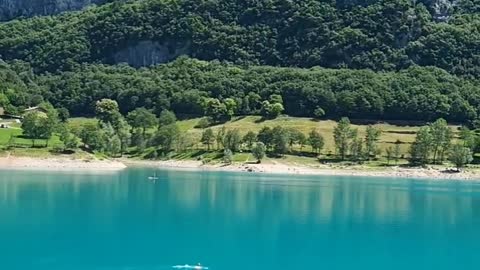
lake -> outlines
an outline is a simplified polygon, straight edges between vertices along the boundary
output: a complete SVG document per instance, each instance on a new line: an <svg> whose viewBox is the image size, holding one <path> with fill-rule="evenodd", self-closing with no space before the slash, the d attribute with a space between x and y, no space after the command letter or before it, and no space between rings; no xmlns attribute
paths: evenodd
<svg viewBox="0 0 480 270"><path fill-rule="evenodd" d="M0 269L70 270L101 269L171 269L175 265L200 263L214 270L259 269L264 270L279 269L480 269L480 183L349 177L265 175L218 172L202 172L161 170L156 172L160 179L155 182L147 180L154 170L134 168L114 173L7 171L0 172Z"/></svg>

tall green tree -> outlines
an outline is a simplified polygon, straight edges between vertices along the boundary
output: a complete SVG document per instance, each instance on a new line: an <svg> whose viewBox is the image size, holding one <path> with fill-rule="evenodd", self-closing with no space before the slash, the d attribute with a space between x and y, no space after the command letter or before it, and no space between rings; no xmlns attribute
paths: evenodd
<svg viewBox="0 0 480 270"><path fill-rule="evenodd" d="M131 141L132 146L136 147L137 152L141 153L146 149L147 143L147 139L145 135L144 137L144 133L142 129L140 128L136 128L133 132L132 134Z"/></svg>
<svg viewBox="0 0 480 270"><path fill-rule="evenodd" d="M42 103L38 106L45 108L43 109L46 110L46 119L45 117L41 117L39 118L40 122L40 132L42 132L41 138L42 137L46 142L46 147L48 147L49 142L54 132L56 132L60 125L59 115L57 110L53 107L53 105L47 102ZM40 116L42 116L41 112L40 114L39 112Z"/></svg>
<svg viewBox="0 0 480 270"><path fill-rule="evenodd" d="M234 129L232 130L228 130L225 135L223 144L225 148L229 149L234 153L239 151L242 139L240 133L238 129Z"/></svg>
<svg viewBox="0 0 480 270"><path fill-rule="evenodd" d="M224 148L224 139L226 134L226 130L225 126L222 126L217 132L216 136L217 150L220 150L223 146Z"/></svg>
<svg viewBox="0 0 480 270"><path fill-rule="evenodd" d="M131 142L131 138L132 136L131 131L131 127L123 117L122 117L120 118L119 118L116 124L115 131L120 141L120 146L121 144L120 150L120 154L123 154L127 149Z"/></svg>
<svg viewBox="0 0 480 270"><path fill-rule="evenodd" d="M228 119L229 120L234 116L237 110L237 106L238 106L236 101L232 98L226 98L223 102L225 105L226 111L226 115L225 115Z"/></svg>
<svg viewBox="0 0 480 270"><path fill-rule="evenodd" d="M325 116L326 113L325 112L321 107L318 107L314 110L313 115L316 119L320 119Z"/></svg>
<svg viewBox="0 0 480 270"><path fill-rule="evenodd" d="M28 112L25 116L22 122L22 126L23 134L32 140L32 146L35 147L35 141L38 139L42 139L46 141L46 147L48 147L48 142L56 128L56 120L48 117L48 113L47 115L41 113L35 112Z"/></svg>
<svg viewBox="0 0 480 270"><path fill-rule="evenodd" d="M66 123L68 120L70 116L70 114L68 110L68 109L62 107L62 108L57 109L58 113L58 117L61 122Z"/></svg>
<svg viewBox="0 0 480 270"><path fill-rule="evenodd" d="M207 146L207 150L210 151L210 148L213 143L214 145L215 139L215 135L212 129L210 128L206 129L202 132L201 143Z"/></svg>
<svg viewBox="0 0 480 270"><path fill-rule="evenodd" d="M26 114L22 122L22 126L21 127L23 131L23 134L32 140L32 146L35 147L35 142L40 136L39 130L36 128L38 128L39 116L36 112L31 112Z"/></svg>
<svg viewBox="0 0 480 270"><path fill-rule="evenodd" d="M174 112L167 110L163 110L160 114L159 118L158 119L159 126L165 126L174 124L177 120L177 118Z"/></svg>
<svg viewBox="0 0 480 270"><path fill-rule="evenodd" d="M197 142L195 138L191 135L193 134L186 133L182 133L184 134L180 134L175 142L175 151L178 152L183 152L187 151L193 147Z"/></svg>
<svg viewBox="0 0 480 270"><path fill-rule="evenodd" d="M453 137L453 133L444 119L439 119L433 123L429 126L432 137L432 145L433 159L433 163L437 163L437 161L442 162L444 157L444 153L447 152L451 144L451 141Z"/></svg>
<svg viewBox="0 0 480 270"><path fill-rule="evenodd" d="M277 126L272 129L272 140L273 152L277 155L283 156L285 154L289 151L288 143L289 141L289 135L288 131L280 126Z"/></svg>
<svg viewBox="0 0 480 270"><path fill-rule="evenodd" d="M216 123L224 121L229 119L229 112L227 106L218 99L216 98L209 98L205 100L203 105L204 109L204 114L209 117Z"/></svg>
<svg viewBox="0 0 480 270"><path fill-rule="evenodd" d="M128 113L127 117L126 117L128 124L134 128L141 128L143 132L143 136L145 136L146 130L153 127L157 124L157 119L155 115L150 111L143 107L140 107Z"/></svg>
<svg viewBox="0 0 480 270"><path fill-rule="evenodd" d="M176 124L169 124L171 125L162 126L158 129L153 139L153 144L161 147L161 149L165 152L169 152L174 149L173 148L177 139L180 134L180 130Z"/></svg>
<svg viewBox="0 0 480 270"><path fill-rule="evenodd" d="M271 103L268 101L263 101L262 104L261 113L263 117L270 119L274 119L278 117L284 110L284 108L282 104L280 103Z"/></svg>
<svg viewBox="0 0 480 270"><path fill-rule="evenodd" d="M290 150L292 150L294 145L296 144L302 146L307 142L307 138L305 136L301 131L294 128L286 128L287 133L288 131L289 142L288 142Z"/></svg>
<svg viewBox="0 0 480 270"><path fill-rule="evenodd" d="M424 165L428 163L430 158L433 146L433 137L430 131L429 127L421 127L417 133L416 138L410 149L410 162L415 165Z"/></svg>
<svg viewBox="0 0 480 270"><path fill-rule="evenodd" d="M393 157L395 161L395 164L398 164L398 161L401 156L401 152L400 145L401 142L398 140L397 140L394 147L393 152Z"/></svg>
<svg viewBox="0 0 480 270"><path fill-rule="evenodd" d="M118 117L120 116L118 103L116 101L109 99L102 99L96 102L95 111L97 118L101 121L105 123L112 123L117 120Z"/></svg>
<svg viewBox="0 0 480 270"><path fill-rule="evenodd" d="M385 152L386 152L387 165L390 165L390 161L391 161L394 155L394 151L393 147L389 146L386 150Z"/></svg>
<svg viewBox="0 0 480 270"><path fill-rule="evenodd" d="M102 147L102 133L100 127L97 123L86 123L81 126L79 136L85 147L86 147L92 150L100 150Z"/></svg>
<svg viewBox="0 0 480 270"><path fill-rule="evenodd" d="M273 133L271 128L267 126L264 126L258 133L257 137L258 141L263 143L267 148L267 149L271 149L272 148L273 140Z"/></svg>
<svg viewBox="0 0 480 270"><path fill-rule="evenodd" d="M112 157L117 157L121 150L121 143L120 139L116 133L111 123L107 123L101 122L99 126L99 130L96 132L99 140L98 143L98 148L94 150L96 150L106 154Z"/></svg>
<svg viewBox="0 0 480 270"><path fill-rule="evenodd" d="M475 142L476 136L475 132L471 130L467 127L466 126L462 126L460 129L460 138L463 142L464 147L467 147L472 150L475 148Z"/></svg>
<svg viewBox="0 0 480 270"><path fill-rule="evenodd" d="M78 139L76 135L71 132L67 125L63 124L62 124L59 129L59 138L60 140L63 144L63 151L69 150L73 150L77 149L78 145Z"/></svg>
<svg viewBox="0 0 480 270"><path fill-rule="evenodd" d="M334 140L336 148L337 153L343 161L347 156L349 149L353 139L354 139L356 134L355 130L351 126L349 118L344 117L339 121L334 129Z"/></svg>
<svg viewBox="0 0 480 270"><path fill-rule="evenodd" d="M265 144L261 142L258 142L252 147L251 152L252 150L252 155L257 159L257 163L261 163L266 154L266 148Z"/></svg>
<svg viewBox="0 0 480 270"><path fill-rule="evenodd" d="M464 146L461 144L455 144L452 148L449 155L449 160L456 166L457 170L458 171L473 160L472 152L469 148Z"/></svg>
<svg viewBox="0 0 480 270"><path fill-rule="evenodd" d="M108 141L106 148L107 153L111 156L113 157L117 157L118 154L121 153L121 140L118 135L113 135L113 137L109 138Z"/></svg>
<svg viewBox="0 0 480 270"><path fill-rule="evenodd" d="M378 149L377 146L378 140L380 139L381 131L373 126L369 125L366 129L366 133L365 140L366 149L365 149L367 157L370 159L370 157L375 157L377 154Z"/></svg>
<svg viewBox="0 0 480 270"><path fill-rule="evenodd" d="M324 139L319 132L314 129L312 129L309 134L308 138L308 142L312 149L316 154L320 153L324 145Z"/></svg>
<svg viewBox="0 0 480 270"><path fill-rule="evenodd" d="M247 148L251 150L253 146L253 145L257 140L257 135L256 133L252 131L248 131L244 136L242 140L247 146Z"/></svg>
<svg viewBox="0 0 480 270"><path fill-rule="evenodd" d="M358 130L354 128L350 146L351 159L355 161L363 161L366 153L365 152L363 148L363 143L362 139L358 136Z"/></svg>
<svg viewBox="0 0 480 270"><path fill-rule="evenodd" d="M283 104L283 99L281 95L277 94L274 94L270 95L270 96L268 101L272 104L277 104L275 103L282 104Z"/></svg>

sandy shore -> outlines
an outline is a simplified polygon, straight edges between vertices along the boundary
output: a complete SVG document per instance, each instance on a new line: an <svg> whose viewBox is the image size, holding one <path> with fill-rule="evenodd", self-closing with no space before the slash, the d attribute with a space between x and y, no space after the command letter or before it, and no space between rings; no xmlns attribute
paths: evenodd
<svg viewBox="0 0 480 270"><path fill-rule="evenodd" d="M122 162L109 160L94 160L74 159L67 157L45 158L16 157L15 157L9 156L0 158L0 169L27 169L50 170L84 170L107 171L115 171L125 169L126 165Z"/></svg>
<svg viewBox="0 0 480 270"><path fill-rule="evenodd" d="M328 165L306 166L298 164L287 164L278 162L257 164L234 164L226 166L221 164L203 164L199 161L179 161L175 160L163 161L156 161L121 159L116 160L78 159L73 159L67 156L63 157L37 158L8 156L0 158L0 169L24 169L47 170L67 170L116 171L124 169L128 167L150 167L189 170L221 171L275 174L310 175L326 175L380 177L433 179L444 180L480 180L480 170L466 170L459 173L453 173L441 167L429 168L407 168L397 167L371 168L364 166L348 166Z"/></svg>
<svg viewBox="0 0 480 270"><path fill-rule="evenodd" d="M321 165L312 167L279 163L249 164L234 164L226 166L219 164L203 164L199 161L177 161L173 160L165 161L142 161L122 160L128 166L146 166L162 168L189 170L200 170L242 172L281 174L312 175L325 175L379 177L408 178L428 179L437 180L480 180L480 171L474 171L466 170L459 173L450 172L444 168L405 168L399 167L369 168L360 166L342 167L331 165Z"/></svg>

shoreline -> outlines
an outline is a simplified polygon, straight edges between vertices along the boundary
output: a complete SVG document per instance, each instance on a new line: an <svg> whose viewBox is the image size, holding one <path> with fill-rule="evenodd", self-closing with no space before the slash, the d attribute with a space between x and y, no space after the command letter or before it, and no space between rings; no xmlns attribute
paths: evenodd
<svg viewBox="0 0 480 270"><path fill-rule="evenodd" d="M299 165L293 165L281 163L243 164L221 165L223 164L203 164L199 161L178 160L158 161L128 160L121 160L129 167L152 167L162 169L169 169L194 171L198 170L203 171L214 171L235 172L248 173L271 174L297 175L340 176L369 177L401 178L408 179L439 180L480 181L480 171L472 171L468 170L457 173L446 172L444 168L404 168L396 166L380 168L369 168L364 166L338 167L330 165L321 165L314 167Z"/></svg>
<svg viewBox="0 0 480 270"><path fill-rule="evenodd" d="M106 171L118 171L127 168L125 164L119 161L113 160L83 159L77 159L65 156L40 158L30 157L24 157L10 156L4 157L0 157L0 169L7 170L18 170L23 169L57 171L97 171L101 172Z"/></svg>
<svg viewBox="0 0 480 270"><path fill-rule="evenodd" d="M259 164L253 163L235 163L230 165L218 164L204 164L200 161L188 160L174 160L158 161L125 159L127 158L106 160L92 159L82 159L65 156L39 158L31 157L6 156L8 157L0 157L0 170L16 170L23 169L38 170L61 171L95 171L99 172L112 171L120 171L124 169L135 167L148 167L152 168L197 171L217 171L246 173L269 174L300 175L374 177L395 178L436 180L440 181L447 180L480 181L480 170L466 170L459 173L447 172L444 167L416 168L405 168L396 166L375 168L358 165L348 166L328 165L320 164L316 166L310 166L298 164L287 164L278 162L264 163Z"/></svg>

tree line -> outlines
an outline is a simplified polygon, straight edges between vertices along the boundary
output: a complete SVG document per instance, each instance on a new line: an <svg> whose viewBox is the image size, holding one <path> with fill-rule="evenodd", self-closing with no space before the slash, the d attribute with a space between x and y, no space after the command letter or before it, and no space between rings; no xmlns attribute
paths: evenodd
<svg viewBox="0 0 480 270"><path fill-rule="evenodd" d="M203 128L199 137L181 131L178 125L176 115L172 112L164 109L159 117L145 108L137 108L125 117L120 113L118 104L114 100L103 99L96 102L96 116L99 122L91 122L72 129L67 123L68 118L47 103L42 104L44 112L31 112L26 114L22 122L23 135L33 140L31 145L35 146L35 139L46 139L46 147L53 134L57 133L64 146L63 151L76 149L81 145L87 151L100 152L113 157L136 154L151 158L168 157L173 153L180 153L199 149L198 144L203 145L205 151L223 151L224 162L231 163L234 153L248 151L260 162L266 156L281 157L287 154L320 157L325 146L325 138L314 128L307 135L296 129L279 126L272 127L264 126L257 132L250 131L243 133L238 129L227 129L223 126L214 130L210 127ZM383 150L378 145L382 131L371 125L367 126L363 136L360 136L358 129L352 126L348 118L344 117L334 126L333 135L335 153L322 153L331 160L359 162L360 163L385 157L388 165L393 160L396 164L399 159L407 159L411 165L441 164L448 159L458 168L462 168L473 160L473 153L479 149L480 141L475 132L465 127L460 128L459 138L455 141L455 134L444 119L440 119L419 129L408 153L403 153L400 149L400 141Z"/></svg>
<svg viewBox="0 0 480 270"><path fill-rule="evenodd" d="M206 62L188 58L181 58L171 63L143 69L135 69L127 66L85 65L73 71L56 74L35 75L28 63L17 61L13 63L0 65L0 105L13 115L27 107L34 106L46 100L58 108L66 108L72 116L94 116L97 100L108 98L118 102L120 114L125 115L137 108L144 107L158 115L164 110L169 110L182 117L210 116L214 122L226 121L234 115L262 115L266 118L276 118L281 112L292 116L339 118L343 116L353 118L383 120L413 120L430 122L442 117L450 122L464 123L472 127L479 126L477 119L480 113L480 84L476 81L457 77L437 68L412 67L398 72L376 72L365 70L331 69L315 68L309 69L266 67L246 67L215 62Z"/></svg>

